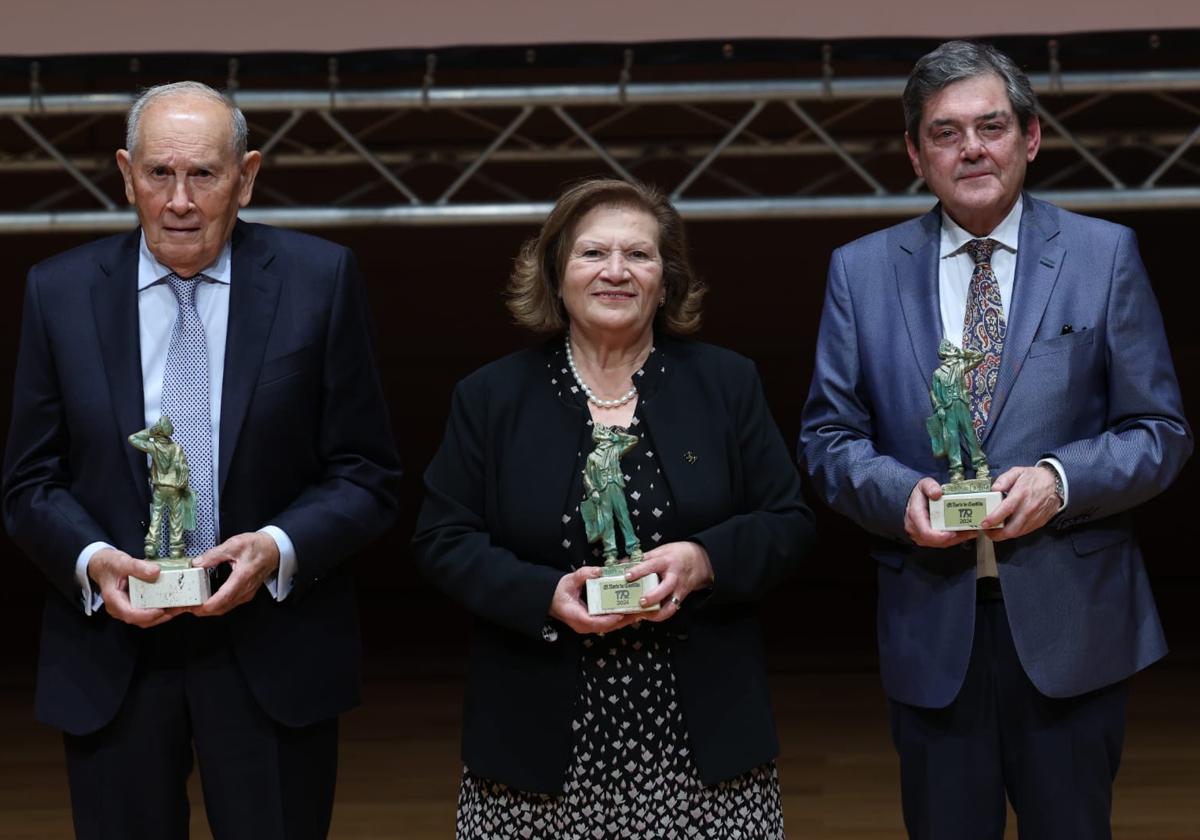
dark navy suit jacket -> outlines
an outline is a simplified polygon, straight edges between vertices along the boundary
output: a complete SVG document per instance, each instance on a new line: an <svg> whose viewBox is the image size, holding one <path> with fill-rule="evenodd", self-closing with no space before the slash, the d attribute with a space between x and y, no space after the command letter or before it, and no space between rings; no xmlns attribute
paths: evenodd
<svg viewBox="0 0 1200 840"><path fill-rule="evenodd" d="M994 474L1050 456L1062 462L1069 484L1069 505L1044 528L1017 539L995 543L999 574L1016 649L1033 684L1048 697L1074 696L1125 678L1164 655L1166 647L1140 553L1131 529L1129 511L1168 487L1193 449L1161 317L1132 233L1127 228L1065 211L1025 195L1012 300L996 393L982 440ZM965 674L974 636L975 545L939 550L914 547L903 529L906 501L920 477L946 478L946 462L933 457L923 418L931 413L928 390L941 332L938 285L939 206L924 216L852 242L832 254L814 375L802 422L800 458L826 502L879 537L872 554L879 564L878 637L884 686L890 698L918 706L943 708L955 698Z"/></svg>
<svg viewBox="0 0 1200 840"><path fill-rule="evenodd" d="M221 539L273 523L284 530L295 544L298 565L293 592L277 603L264 591L220 620L227 622L237 660L258 703L275 720L295 727L328 718L356 704L359 692L359 641L351 578L341 562L382 532L394 518L399 467L370 341L371 330L359 273L348 249L306 235L239 222L232 237L232 274L220 427L219 464ZM52 583L43 618L36 702L38 719L76 735L95 731L115 717L141 648L156 629L141 630L112 619L103 611L87 617L75 576L76 557L87 544L103 540L139 558L150 501L145 457L125 441L144 424L137 295L138 231L84 245L35 266L29 273L3 479L4 518L8 531Z"/></svg>

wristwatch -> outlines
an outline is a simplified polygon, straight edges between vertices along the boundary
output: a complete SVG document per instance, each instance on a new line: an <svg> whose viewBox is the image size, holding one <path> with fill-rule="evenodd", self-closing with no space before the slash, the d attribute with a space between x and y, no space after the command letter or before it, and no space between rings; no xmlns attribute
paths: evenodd
<svg viewBox="0 0 1200 840"><path fill-rule="evenodd" d="M1048 470L1052 475L1054 479L1054 488L1059 500L1059 508L1062 509L1065 498L1065 489L1063 480L1061 475L1055 467L1048 463L1041 463L1037 465Z"/></svg>

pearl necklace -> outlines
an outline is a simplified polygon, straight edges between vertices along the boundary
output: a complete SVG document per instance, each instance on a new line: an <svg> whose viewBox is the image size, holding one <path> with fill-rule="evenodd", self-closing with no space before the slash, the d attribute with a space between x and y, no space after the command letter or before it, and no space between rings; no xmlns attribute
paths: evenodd
<svg viewBox="0 0 1200 840"><path fill-rule="evenodd" d="M624 405L634 398L638 393L636 385L632 385L628 392L616 399L607 400L599 399L588 385L583 380L574 362L569 332L565 338L565 350L569 368L576 382L585 395L589 402L601 408L614 408Z"/></svg>

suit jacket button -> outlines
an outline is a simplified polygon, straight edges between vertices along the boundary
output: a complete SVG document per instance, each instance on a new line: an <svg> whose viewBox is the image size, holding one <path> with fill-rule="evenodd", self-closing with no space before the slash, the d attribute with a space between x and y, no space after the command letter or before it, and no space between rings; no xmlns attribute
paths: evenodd
<svg viewBox="0 0 1200 840"><path fill-rule="evenodd" d="M544 624L541 630L541 636L545 642L552 643L558 640L558 631L549 624Z"/></svg>

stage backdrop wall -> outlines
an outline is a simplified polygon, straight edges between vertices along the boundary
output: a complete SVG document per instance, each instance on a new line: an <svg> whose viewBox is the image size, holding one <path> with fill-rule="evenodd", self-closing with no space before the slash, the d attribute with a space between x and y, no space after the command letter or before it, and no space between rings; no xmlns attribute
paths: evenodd
<svg viewBox="0 0 1200 840"><path fill-rule="evenodd" d="M85 53L321 51L447 47L461 45L530 45L560 43L676 41L714 39L779 38L825 39L887 37L945 38L985 32L993 35L1188 28L1200 25L1200 7L1192 0L1150 0L1138 4L1122 0L1097 0L1084 4L1015 0L988 7L943 0L896 3L885 0L859 0L839 3L707 0L668 3L639 0L610 0L602 4L540 0L498 3L493 0L443 0L433 3L410 0L255 0L211 0L187 15L185 27L156 0L123 0L118 4L63 0L7 0L0 32L0 55L81 54Z"/></svg>

